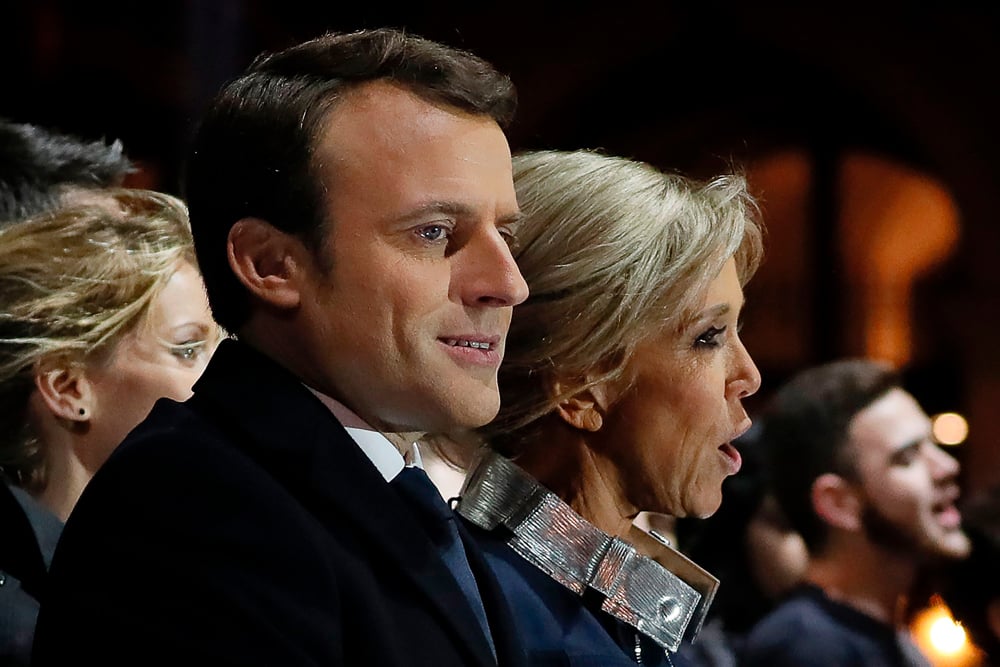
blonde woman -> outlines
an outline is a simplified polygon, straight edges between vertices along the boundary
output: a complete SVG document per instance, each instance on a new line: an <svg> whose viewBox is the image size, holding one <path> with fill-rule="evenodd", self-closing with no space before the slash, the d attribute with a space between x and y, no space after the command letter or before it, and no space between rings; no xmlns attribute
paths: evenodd
<svg viewBox="0 0 1000 667"><path fill-rule="evenodd" d="M61 520L65 520L91 477L119 443L161 397L184 401L204 368L220 334L212 320L195 258L184 204L172 196L148 191L112 189L65 196L61 208L0 230L0 467L7 478L36 498Z"/></svg>
<svg viewBox="0 0 1000 667"><path fill-rule="evenodd" d="M474 530L516 613L534 665L585 665L668 664L681 639L695 632L717 582L690 562L632 525L643 510L677 517L710 515L720 506L722 481L740 468L740 457L731 442L751 426L741 401L759 388L760 376L738 335L743 286L756 269L762 249L755 207L740 176L726 176L704 183L662 173L646 164L591 152L540 151L514 158L515 187L523 214L514 255L531 292L528 300L515 310L500 372L501 410L495 421L481 431L492 452L468 476L457 509Z"/></svg>

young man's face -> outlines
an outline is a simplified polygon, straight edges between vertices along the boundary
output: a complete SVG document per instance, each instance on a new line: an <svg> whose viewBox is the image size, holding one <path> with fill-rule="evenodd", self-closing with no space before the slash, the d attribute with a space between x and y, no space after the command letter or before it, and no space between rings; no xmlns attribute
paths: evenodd
<svg viewBox="0 0 1000 667"><path fill-rule="evenodd" d="M319 138L315 160L328 191L325 201L329 231L303 295L301 307L312 351L316 387L343 402L372 425L386 431L434 431L483 425L494 417L499 407L497 376L513 306L527 298L528 289L515 264L508 245L519 215L508 143L494 120L436 107L395 86L378 81L353 91L331 112L324 135Z"/></svg>
<svg viewBox="0 0 1000 667"><path fill-rule="evenodd" d="M919 559L939 557L961 558L968 554L969 542L960 525L961 517L954 504L960 492L957 483L959 464L931 440L929 419L911 395L900 389L894 389L856 415L851 424L849 435L854 447L864 503L864 528L872 542L899 553L908 553Z"/></svg>

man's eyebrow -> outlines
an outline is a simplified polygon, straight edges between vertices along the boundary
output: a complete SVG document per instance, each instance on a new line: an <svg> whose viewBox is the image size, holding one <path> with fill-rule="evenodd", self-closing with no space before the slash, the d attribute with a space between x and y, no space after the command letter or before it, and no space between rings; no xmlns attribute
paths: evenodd
<svg viewBox="0 0 1000 667"><path fill-rule="evenodd" d="M417 207L398 217L395 221L403 223L417 221L436 214L441 214L456 217L471 217L476 214L475 209L463 203L450 201L432 201ZM500 216L496 221L496 225L517 225L525 215L520 211Z"/></svg>
<svg viewBox="0 0 1000 667"><path fill-rule="evenodd" d="M897 464L902 462L910 452L919 448L925 440L924 438L919 438L909 442L893 451L889 458L890 463Z"/></svg>
<svg viewBox="0 0 1000 667"><path fill-rule="evenodd" d="M433 201L421 205L413 209L398 217L397 220L401 222L414 221L435 214L442 214L459 217L462 216L469 216L473 214L473 209L469 206L458 202L448 201Z"/></svg>

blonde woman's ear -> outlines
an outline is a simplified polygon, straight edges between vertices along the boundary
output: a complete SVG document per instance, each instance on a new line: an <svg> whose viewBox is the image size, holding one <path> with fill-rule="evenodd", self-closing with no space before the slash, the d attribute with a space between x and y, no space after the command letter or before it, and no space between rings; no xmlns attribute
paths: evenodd
<svg viewBox="0 0 1000 667"><path fill-rule="evenodd" d="M93 415L93 391L82 366L78 365L48 367L35 375L35 384L41 398L47 408L57 417L70 422L88 422Z"/></svg>
<svg viewBox="0 0 1000 667"><path fill-rule="evenodd" d="M556 413L569 425L577 429L590 432L597 432L602 428L609 403L606 388L602 382L592 387L580 391L560 401L557 406ZM557 380L552 383L551 391L557 396L566 391L567 387L561 382Z"/></svg>

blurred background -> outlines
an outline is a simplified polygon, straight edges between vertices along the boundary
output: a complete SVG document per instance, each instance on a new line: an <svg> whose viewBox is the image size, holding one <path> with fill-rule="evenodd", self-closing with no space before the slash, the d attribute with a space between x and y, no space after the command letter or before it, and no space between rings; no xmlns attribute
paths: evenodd
<svg viewBox="0 0 1000 667"><path fill-rule="evenodd" d="M701 178L733 169L745 171L762 204L767 231L767 260L747 291L744 337L763 374L764 386L749 408L753 411L783 379L803 366L847 355L869 355L904 366L909 387L931 413L956 412L966 420L969 437L953 451L962 462L968 493L1000 482L1000 342L1000 226L996 220L1000 187L1000 91L1000 8L874 3L791 6L657 1L577 2L571 9L544 2L406 2L405 7L382 3L303 2L298 0L177 0L173 2L70 2L66 0L7 1L0 23L0 48L7 63L0 115L92 138L119 138L141 167L130 184L178 193L179 168L192 122L209 96L261 51L277 49L326 31L392 25L474 51L513 77L522 103L510 136L512 148L598 148Z"/></svg>
<svg viewBox="0 0 1000 667"><path fill-rule="evenodd" d="M993 444L1000 427L1000 276L1000 226L996 221L1000 173L999 10L866 4L775 8L707 3L644 2L580 3L572 10L519 0L498 4L410 1L403 10L373 1L357 7L295 0L215 0L133 3L34 0L9 4L0 26L7 73L0 114L93 138L120 138L141 169L131 183L177 193L180 167L192 122L209 96L261 51L277 49L327 30L392 25L477 52L511 75L520 92L520 111L510 135L512 148L595 148L652 162L662 168L702 177L732 169L745 170L762 205L768 230L766 263L749 287L744 336L765 378L752 407L765 401L770 389L802 366L845 355L871 355L906 367L909 386L931 413L957 411L971 425L968 439L956 452L965 464L966 485L979 489L1000 481L1000 449Z"/></svg>
<svg viewBox="0 0 1000 667"><path fill-rule="evenodd" d="M932 413L956 411L970 426L968 440L955 450L965 465L966 486L978 489L1000 482L1000 450L993 442L1000 429L1000 225L996 222L1000 174L1000 87L1000 9L863 3L776 7L659 1L580 2L571 10L540 1L493 3L409 1L404 9L388 3L304 2L300 0L176 0L172 2L71 2L67 0L13 0L2 14L0 41L7 65L0 115L94 138L120 138L141 169L131 183L178 193L179 170L192 123L209 96L261 51L278 49L325 31L391 25L472 50L510 74L520 91L520 113L510 133L512 148L599 148L702 178L729 169L745 170L763 207L768 233L766 262L749 287L743 335L763 374L765 385L750 408L765 402L770 389L802 366L846 355L871 355L903 365L911 389Z"/></svg>

